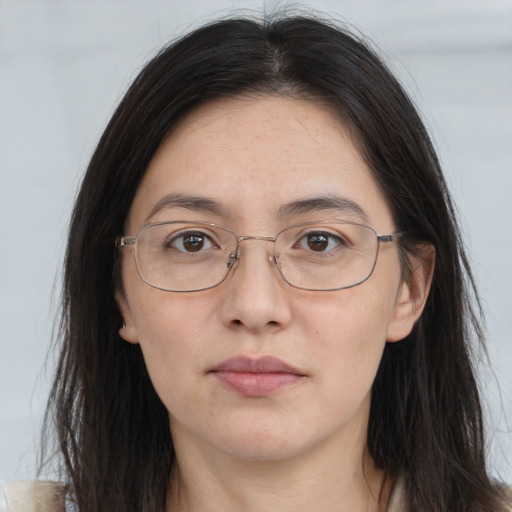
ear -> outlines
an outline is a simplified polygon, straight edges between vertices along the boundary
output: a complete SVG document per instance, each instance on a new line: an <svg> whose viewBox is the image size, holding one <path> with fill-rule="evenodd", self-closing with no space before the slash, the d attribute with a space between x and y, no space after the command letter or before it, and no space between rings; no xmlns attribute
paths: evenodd
<svg viewBox="0 0 512 512"><path fill-rule="evenodd" d="M119 331L119 335L126 341L130 343L137 344L138 342L138 335L133 318L132 314L125 296L123 292L118 289L115 293L115 298L123 320L123 324Z"/></svg>
<svg viewBox="0 0 512 512"><path fill-rule="evenodd" d="M411 331L415 323L420 317L425 305L430 290L435 262L435 248L430 244L425 244L417 248L419 254L410 257L409 266L409 274L403 281L400 287L392 316L388 325L387 336L387 341L392 342L399 341L405 338Z"/></svg>

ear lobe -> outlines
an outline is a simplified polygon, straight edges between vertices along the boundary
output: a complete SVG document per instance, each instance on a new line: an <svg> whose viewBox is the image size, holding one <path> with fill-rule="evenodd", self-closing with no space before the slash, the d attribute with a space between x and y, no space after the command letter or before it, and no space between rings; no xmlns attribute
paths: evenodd
<svg viewBox="0 0 512 512"><path fill-rule="evenodd" d="M123 321L123 325L118 331L120 336L126 341L130 343L137 344L138 342L138 336L137 332L128 304L124 295L121 291L117 290L115 294L115 299L119 308Z"/></svg>
<svg viewBox="0 0 512 512"><path fill-rule="evenodd" d="M419 255L410 257L410 274L405 278L400 287L392 316L388 325L387 338L388 343L403 340L411 331L416 321L418 320L422 313L429 293L432 280L435 262L435 250L433 246L429 244L425 244L418 248Z"/></svg>

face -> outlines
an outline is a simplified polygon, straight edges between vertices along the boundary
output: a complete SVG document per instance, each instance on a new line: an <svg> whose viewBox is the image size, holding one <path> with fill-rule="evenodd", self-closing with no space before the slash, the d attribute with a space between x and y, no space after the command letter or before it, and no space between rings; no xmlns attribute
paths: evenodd
<svg viewBox="0 0 512 512"><path fill-rule="evenodd" d="M132 247L123 248L122 289L116 296L126 325L119 332L126 341L140 344L153 385L169 412L174 443L188 444L240 458L276 460L328 446L364 447L370 399L370 391L386 341L395 341L407 335L420 312L409 286L401 281L397 242L381 244L376 266L369 279L356 287L335 291L305 291L286 284L271 258L271 242L250 240L242 242L240 258L225 280L216 288L188 293L167 292L150 287L138 276ZM176 220L205 221L223 225L239 235L273 236L289 225L329 218L363 222L385 235L396 231L386 199L337 117L322 106L302 100L271 97L221 99L198 107L174 128L155 154L139 187L124 227L126 234L133 235L147 223ZM328 206L298 209L282 208L291 203L333 196L357 204L361 211ZM202 199L198 201L161 201L170 194Z"/></svg>

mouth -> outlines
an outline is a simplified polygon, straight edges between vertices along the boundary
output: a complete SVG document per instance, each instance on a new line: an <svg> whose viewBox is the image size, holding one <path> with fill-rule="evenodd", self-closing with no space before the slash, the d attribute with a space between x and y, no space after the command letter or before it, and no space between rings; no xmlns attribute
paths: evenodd
<svg viewBox="0 0 512 512"><path fill-rule="evenodd" d="M298 383L306 377L305 373L277 358L270 356L266 356L258 358L242 357L237 357L229 359L221 363L208 372L219 380L224 386L231 390L244 396L256 398L269 396L274 394L283 389Z"/></svg>

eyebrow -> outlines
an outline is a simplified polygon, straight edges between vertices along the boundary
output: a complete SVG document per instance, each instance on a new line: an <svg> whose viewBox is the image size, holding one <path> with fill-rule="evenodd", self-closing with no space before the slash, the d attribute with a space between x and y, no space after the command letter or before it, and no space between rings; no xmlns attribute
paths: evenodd
<svg viewBox="0 0 512 512"><path fill-rule="evenodd" d="M355 202L347 198L336 195L327 195L297 200L289 203L280 207L277 212L278 217L312 213L323 211L329 211L341 214L355 214L363 223L368 223L369 219L362 207ZM211 198L199 196L187 195L179 193L170 193L161 198L155 205L150 212L146 220L148 221L161 210L169 208L184 208L192 211L212 214L227 217L229 216L227 209L220 203Z"/></svg>
<svg viewBox="0 0 512 512"><path fill-rule="evenodd" d="M334 195L327 195L299 200L286 204L279 208L278 213L279 216L284 216L298 214L304 214L325 211L331 211L343 214L355 214L359 219L365 223L369 222L368 216L361 206L355 202L345 197Z"/></svg>
<svg viewBox="0 0 512 512"><path fill-rule="evenodd" d="M222 215L227 216L226 209L218 202L210 198L176 193L170 193L161 198L155 205L150 212L146 220L148 221L161 210L169 208L184 208L193 211L208 213L216 215Z"/></svg>

